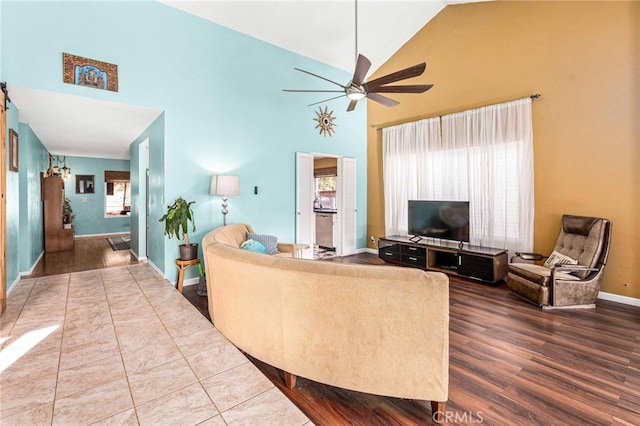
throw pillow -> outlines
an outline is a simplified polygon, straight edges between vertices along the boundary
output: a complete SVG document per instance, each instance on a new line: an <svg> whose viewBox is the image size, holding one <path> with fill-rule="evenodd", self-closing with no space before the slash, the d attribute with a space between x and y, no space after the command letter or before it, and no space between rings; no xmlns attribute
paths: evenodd
<svg viewBox="0 0 640 426"><path fill-rule="evenodd" d="M246 250L262 253L267 253L267 251L264 245L259 242L252 239L248 239L241 244L240 248Z"/></svg>
<svg viewBox="0 0 640 426"><path fill-rule="evenodd" d="M573 265L578 264L578 261L570 257L558 252L554 250L548 258L543 265L544 267L551 268L556 265L560 264L561 265Z"/></svg>
<svg viewBox="0 0 640 426"><path fill-rule="evenodd" d="M257 234L247 232L247 239L251 239L260 243L266 248L266 254L275 254L279 253L277 246L277 236Z"/></svg>

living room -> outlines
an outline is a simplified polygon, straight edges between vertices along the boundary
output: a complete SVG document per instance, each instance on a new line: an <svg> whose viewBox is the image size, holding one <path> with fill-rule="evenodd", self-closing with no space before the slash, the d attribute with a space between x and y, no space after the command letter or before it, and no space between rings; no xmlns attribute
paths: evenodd
<svg viewBox="0 0 640 426"><path fill-rule="evenodd" d="M198 229L195 240L222 223L219 199L209 196L208 183L212 174L232 172L241 176L241 195L231 199L229 221L251 223L256 230L277 234L284 241L295 240L294 152L323 152L357 159L358 249L376 249L369 239L385 236L381 166L381 133L376 129L541 93L541 98L533 103L535 201L534 250L549 253L557 237L562 213L606 217L614 223L611 251L602 291L605 298L638 306L640 291L637 267L640 199L637 188L640 183L638 69L638 2L494 2L449 5L371 76L379 76L421 61L428 61L424 81L436 85L423 96L403 96L400 106L387 108L370 103L347 114L336 104L338 128L333 138L323 138L313 127L313 111L299 98L281 91L284 87L305 86L310 80L294 72L294 67L311 69L338 81L348 81L350 74L155 3L106 3L97 13L95 4L3 2L0 8L2 23L2 66L0 80L12 85L162 109L163 114L131 144L135 148L149 138L151 153L152 195L151 217L161 217L166 204L179 195L195 201ZM21 157L20 173L7 172L7 287L9 292L22 273L32 268L42 250L37 230L31 229L43 213L32 205L39 199L39 189L29 185L29 179L44 170L44 144L19 118L19 107L8 103L7 128L20 129L20 148L32 151ZM61 74L61 58L64 51L119 64L121 92L109 93L63 84ZM148 258L170 281L176 278L174 262L178 241L165 239L160 223L150 221ZM132 177L138 173L138 153L132 148ZM140 232L132 227L132 248L138 244Z"/></svg>

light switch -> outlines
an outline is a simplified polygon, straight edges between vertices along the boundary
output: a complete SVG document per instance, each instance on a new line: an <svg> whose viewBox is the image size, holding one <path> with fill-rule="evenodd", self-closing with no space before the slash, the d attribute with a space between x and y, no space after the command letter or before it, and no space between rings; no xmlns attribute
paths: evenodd
<svg viewBox="0 0 640 426"><path fill-rule="evenodd" d="M87 202L87 198L85 197L83 197L82 200L83 203L86 203Z"/></svg>

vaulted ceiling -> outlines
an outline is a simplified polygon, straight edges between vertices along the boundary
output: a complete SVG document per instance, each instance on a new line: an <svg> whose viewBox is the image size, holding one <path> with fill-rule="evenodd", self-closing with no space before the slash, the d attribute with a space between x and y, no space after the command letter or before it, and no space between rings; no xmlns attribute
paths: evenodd
<svg viewBox="0 0 640 426"><path fill-rule="evenodd" d="M359 0L356 7L355 1L339 0L334 1L324 0L275 0L193 1L158 0L162 3L291 51L350 72L355 67L356 45L356 9L357 13L357 49L372 61L372 73L399 49L447 4L469 2L452 0ZM9 94L20 111L19 121L28 123L49 151L55 154L104 158L128 158L128 145L162 112L158 110L26 88L16 88ZM106 113L118 122L118 126L104 126ZM92 128L101 130L90 136L85 131Z"/></svg>

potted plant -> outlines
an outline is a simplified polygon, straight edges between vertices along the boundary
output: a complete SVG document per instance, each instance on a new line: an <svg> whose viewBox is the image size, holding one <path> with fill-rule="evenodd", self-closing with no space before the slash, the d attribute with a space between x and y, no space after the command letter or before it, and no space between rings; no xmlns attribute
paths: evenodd
<svg viewBox="0 0 640 426"><path fill-rule="evenodd" d="M69 199L65 197L64 201L63 212L63 228L66 229L71 229L73 220L76 216L71 213L73 212L70 204L70 200Z"/></svg>
<svg viewBox="0 0 640 426"><path fill-rule="evenodd" d="M184 238L185 244L180 245L180 260L189 260L196 259L198 255L198 244L190 244L188 235L189 221L192 226L192 233L196 230L194 219L194 215L191 206L195 201L186 202L182 197L178 197L171 205L167 206L167 213L158 221L165 222L165 234L170 238L175 236L179 240Z"/></svg>
<svg viewBox="0 0 640 426"><path fill-rule="evenodd" d="M197 293L200 296L207 296L207 291L206 280L205 271L201 262L198 265L200 277L199 278L199 282L198 286Z"/></svg>

